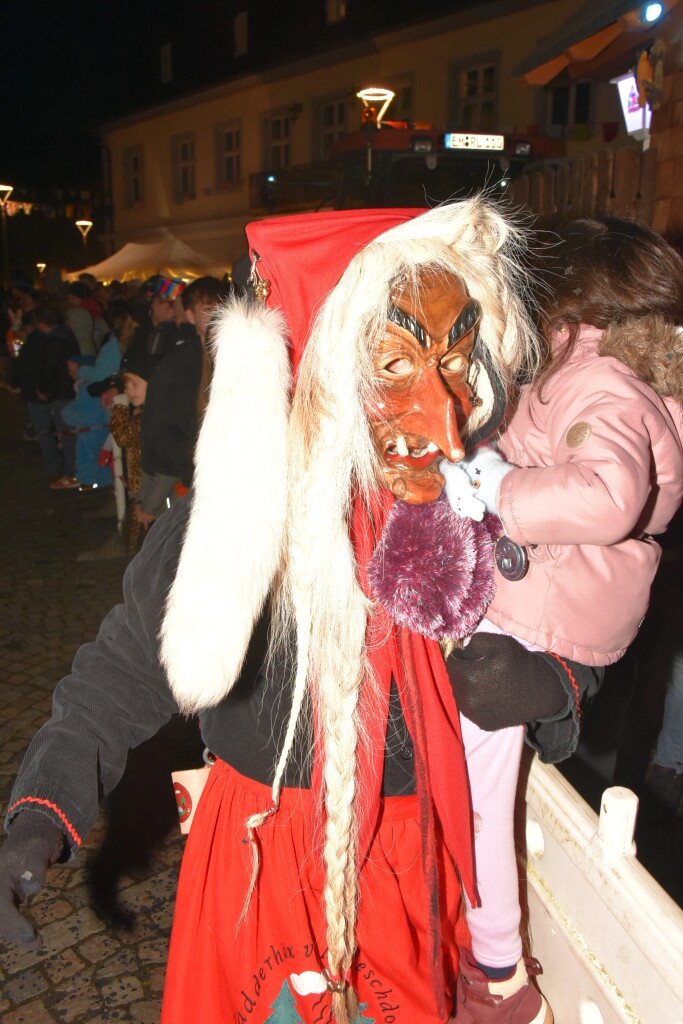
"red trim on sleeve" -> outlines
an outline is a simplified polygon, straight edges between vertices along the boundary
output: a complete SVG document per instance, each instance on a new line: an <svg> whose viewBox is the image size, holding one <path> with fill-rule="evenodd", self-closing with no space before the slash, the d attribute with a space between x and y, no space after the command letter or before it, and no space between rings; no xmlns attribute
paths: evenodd
<svg viewBox="0 0 683 1024"><path fill-rule="evenodd" d="M28 796L20 799L7 810L8 816L21 805L27 803L36 803L47 807L57 815L66 828L69 834L79 847L82 843L82 839L76 830L59 807L47 799Z"/></svg>
<svg viewBox="0 0 683 1024"><path fill-rule="evenodd" d="M566 661L554 652L548 651L547 654L557 660L561 664L568 676L574 691L577 716L581 718L580 694L577 682L573 673Z"/></svg>

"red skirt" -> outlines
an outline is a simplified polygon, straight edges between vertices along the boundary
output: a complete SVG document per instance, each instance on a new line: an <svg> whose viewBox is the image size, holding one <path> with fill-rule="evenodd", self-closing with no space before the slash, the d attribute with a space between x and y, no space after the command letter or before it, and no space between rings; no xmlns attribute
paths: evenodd
<svg viewBox="0 0 683 1024"><path fill-rule="evenodd" d="M311 842L310 791L284 789L279 810L257 831L261 852L261 871L244 921L237 927L251 875L252 859L244 821L271 804L270 788L243 777L219 760L211 772L192 824L181 870L162 1012L162 1024L288 1024L328 1024L332 1021L330 999L321 970L326 965L325 923L322 909L323 865ZM427 897L421 865L421 835L416 797L384 798L379 824L360 878L360 902L357 932L358 953L349 980L359 996L358 1024L438 1024L429 958ZM468 943L458 874L447 853L439 857L444 966L447 1004L451 1004L457 973L458 943Z"/></svg>

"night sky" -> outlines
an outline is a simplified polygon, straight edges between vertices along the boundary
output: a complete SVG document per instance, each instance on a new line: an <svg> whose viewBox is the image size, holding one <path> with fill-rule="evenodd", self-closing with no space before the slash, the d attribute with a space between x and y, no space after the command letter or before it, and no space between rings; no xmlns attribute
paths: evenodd
<svg viewBox="0 0 683 1024"><path fill-rule="evenodd" d="M231 58L232 17L238 5L236 0L97 0L0 0L0 178L14 185L19 200L21 188L87 188L101 173L101 154L97 128L105 122L163 100L190 88L208 85L234 74L251 70L247 62L276 62L305 54L325 37L326 45L343 44L380 25L399 24L476 5L477 0L394 0L348 0L346 20L329 32L324 31L324 0L253 0L249 7L250 31L258 41L249 57L236 61ZM159 71L160 45L173 41L174 80L170 85L161 85Z"/></svg>
<svg viewBox="0 0 683 1024"><path fill-rule="evenodd" d="M118 115L134 102L134 90L140 82L127 72L132 63L144 62L151 46L152 18L156 4L118 0L106 4L99 0L89 4L66 0L3 0L0 33L0 106L2 125L0 148L0 177L14 184L15 188L85 184L100 172L100 150L97 131L99 123Z"/></svg>

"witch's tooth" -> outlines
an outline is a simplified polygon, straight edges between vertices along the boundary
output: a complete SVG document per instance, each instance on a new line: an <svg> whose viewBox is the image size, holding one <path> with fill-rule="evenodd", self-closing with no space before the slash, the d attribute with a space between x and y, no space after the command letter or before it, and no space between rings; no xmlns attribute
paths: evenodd
<svg viewBox="0 0 683 1024"><path fill-rule="evenodd" d="M402 457L406 457L409 455L409 451L404 435L399 435L396 440L396 447L398 454Z"/></svg>
<svg viewBox="0 0 683 1024"><path fill-rule="evenodd" d="M426 450L431 453L435 452L439 450L437 445L433 442L429 442L429 443Z"/></svg>

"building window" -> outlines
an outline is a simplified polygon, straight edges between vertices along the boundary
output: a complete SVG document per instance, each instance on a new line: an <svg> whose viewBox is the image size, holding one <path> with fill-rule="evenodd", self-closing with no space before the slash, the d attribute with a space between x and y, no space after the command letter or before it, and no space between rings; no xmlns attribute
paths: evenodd
<svg viewBox="0 0 683 1024"><path fill-rule="evenodd" d="M236 58L248 55L248 10L239 11L234 17L233 22L233 39L234 55Z"/></svg>
<svg viewBox="0 0 683 1024"><path fill-rule="evenodd" d="M168 42L161 46L160 51L160 80L162 84L167 84L171 82L173 77L172 58L172 44Z"/></svg>
<svg viewBox="0 0 683 1024"><path fill-rule="evenodd" d="M316 98L311 104L311 158L317 161L330 159L334 145L342 136L357 129L360 125L359 114L362 105L356 96L356 87L344 91Z"/></svg>
<svg viewBox="0 0 683 1024"><path fill-rule="evenodd" d="M193 134L175 137L172 142L173 174L175 186L175 197L177 202L182 202L187 199L193 199L196 193L195 188L195 143Z"/></svg>
<svg viewBox="0 0 683 1024"><path fill-rule="evenodd" d="M347 5L345 0L326 0L326 20L328 25L334 24L343 21L346 17L346 11Z"/></svg>
<svg viewBox="0 0 683 1024"><path fill-rule="evenodd" d="M143 152L142 146L125 150L124 155L124 182L125 202L127 206L131 206L143 203L144 195Z"/></svg>
<svg viewBox="0 0 683 1024"><path fill-rule="evenodd" d="M269 117L266 122L266 164L268 170L275 171L290 167L290 118L285 114Z"/></svg>
<svg viewBox="0 0 683 1024"><path fill-rule="evenodd" d="M495 92L496 82L495 65L487 64L482 66L466 69L461 72L460 81L460 100L461 124L463 129L478 128L486 130L491 129L495 126Z"/></svg>
<svg viewBox="0 0 683 1024"><path fill-rule="evenodd" d="M492 54L451 66L451 86L450 119L460 131L491 131L497 129L498 86L499 76L497 54Z"/></svg>
<svg viewBox="0 0 683 1024"><path fill-rule="evenodd" d="M567 126L569 123L570 89L569 85L565 85L554 88L551 93L550 123L554 126Z"/></svg>
<svg viewBox="0 0 683 1024"><path fill-rule="evenodd" d="M549 90L548 108L549 134L564 137L572 127L574 136L579 139L588 137L592 110L592 91L590 82L581 82L577 83L560 85Z"/></svg>
<svg viewBox="0 0 683 1024"><path fill-rule="evenodd" d="M392 120L392 119L409 121L412 117L413 97L412 85L408 84L399 84L394 87L395 95L389 108L386 115L387 119Z"/></svg>
<svg viewBox="0 0 683 1024"><path fill-rule="evenodd" d="M347 100L340 99L324 103L322 109L322 130L321 135L322 151L321 155L323 159L328 158L334 144L348 129L348 119Z"/></svg>
<svg viewBox="0 0 683 1024"><path fill-rule="evenodd" d="M241 179L241 128L239 122L232 122L218 127L216 134L217 184L219 189L223 189L233 187L239 184Z"/></svg>
<svg viewBox="0 0 683 1024"><path fill-rule="evenodd" d="M583 82L575 84L574 109L574 123L581 125L588 124L590 120L591 102L591 82Z"/></svg>

